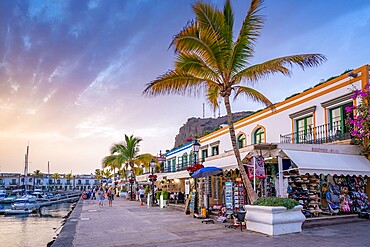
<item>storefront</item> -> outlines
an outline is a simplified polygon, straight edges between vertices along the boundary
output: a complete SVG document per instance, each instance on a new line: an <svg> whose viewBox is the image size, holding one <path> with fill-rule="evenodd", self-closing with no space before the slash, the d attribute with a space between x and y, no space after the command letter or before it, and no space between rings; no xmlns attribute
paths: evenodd
<svg viewBox="0 0 370 247"><path fill-rule="evenodd" d="M368 206L368 196L366 192L369 186L368 179L370 176L370 163L364 156L351 154L342 154L331 149L334 152L330 153L311 151L303 151L282 149L280 161L281 159L282 172L279 172L279 185L282 180L282 186L278 187L284 192L279 195L298 200L304 209L303 213L307 216L317 216L321 214L357 213ZM325 152L325 149L320 150Z"/></svg>
<svg viewBox="0 0 370 247"><path fill-rule="evenodd" d="M370 162L363 156L355 154L359 150L349 145L306 145L275 145L272 150L271 145L257 146L247 152L241 152L244 166L249 175L250 180L259 197L275 196L296 199L304 208L303 213L307 216L318 216L324 214L334 215L340 213L357 213L368 205L368 198L370 170ZM230 210L237 210L248 203L248 198L240 177L240 173L233 155L225 156L221 158L207 160L203 165L220 167L224 170L223 175L212 177L200 184L199 191L207 191L205 186L209 186L209 193L210 205L221 204L225 206ZM259 170L262 166L263 171Z"/></svg>

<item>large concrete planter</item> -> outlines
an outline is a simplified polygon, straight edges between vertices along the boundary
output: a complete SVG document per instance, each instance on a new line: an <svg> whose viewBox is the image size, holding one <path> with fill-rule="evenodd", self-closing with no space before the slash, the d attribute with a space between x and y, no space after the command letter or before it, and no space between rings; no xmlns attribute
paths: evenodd
<svg viewBox="0 0 370 247"><path fill-rule="evenodd" d="M285 207L269 206L263 206L247 205L246 207L247 213L246 217L247 223L247 229L253 231L263 233L269 235L278 235L292 233L297 232L301 232L302 228L302 224L306 218L301 211L303 206L299 205L292 209L288 211Z"/></svg>

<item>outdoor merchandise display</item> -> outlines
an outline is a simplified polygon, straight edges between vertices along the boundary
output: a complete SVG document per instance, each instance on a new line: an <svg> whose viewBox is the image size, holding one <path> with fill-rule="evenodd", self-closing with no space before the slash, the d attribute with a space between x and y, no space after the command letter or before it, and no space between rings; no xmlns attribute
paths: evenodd
<svg viewBox="0 0 370 247"><path fill-rule="evenodd" d="M287 190L289 197L297 200L303 207L302 212L307 216L319 216L320 213L332 214L345 213L358 213L369 207L368 196L365 192L365 189L367 180L362 177L319 175L300 175L292 173L284 176L289 178L289 185Z"/></svg>
<svg viewBox="0 0 370 247"><path fill-rule="evenodd" d="M239 178L235 181L233 190L234 192L234 207L236 211L241 210L243 211L244 209L243 207L246 203L246 192L244 188L243 184L240 178Z"/></svg>
<svg viewBox="0 0 370 247"><path fill-rule="evenodd" d="M232 213L234 209L233 198L233 183L230 181L226 181L225 184L225 202L226 208L229 213Z"/></svg>

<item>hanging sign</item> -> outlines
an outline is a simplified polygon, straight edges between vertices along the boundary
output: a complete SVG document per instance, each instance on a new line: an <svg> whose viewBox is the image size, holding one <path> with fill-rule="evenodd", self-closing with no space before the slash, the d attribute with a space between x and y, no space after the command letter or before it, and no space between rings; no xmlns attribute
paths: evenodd
<svg viewBox="0 0 370 247"><path fill-rule="evenodd" d="M259 156L254 158L255 159L255 163L253 165L253 158L249 160L248 167L248 175L249 179L253 179L254 177L254 168L256 168L255 173L256 177L259 178L264 178L266 177L265 174L264 160L263 156Z"/></svg>

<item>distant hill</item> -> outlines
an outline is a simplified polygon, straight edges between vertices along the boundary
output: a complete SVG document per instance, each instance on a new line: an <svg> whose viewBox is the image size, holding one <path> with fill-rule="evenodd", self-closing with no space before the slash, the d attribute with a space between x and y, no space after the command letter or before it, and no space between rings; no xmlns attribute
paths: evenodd
<svg viewBox="0 0 370 247"><path fill-rule="evenodd" d="M207 134L219 129L221 125L227 124L227 116L224 116L216 118L197 118L193 117L188 119L186 123L179 129L179 133L176 135L174 147L178 147L186 143L189 138L196 139ZM233 114L233 123L253 113L252 111L247 111L245 112L238 112Z"/></svg>

